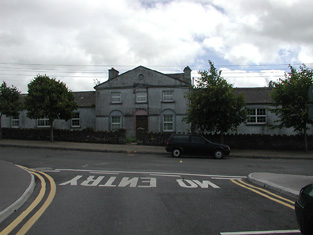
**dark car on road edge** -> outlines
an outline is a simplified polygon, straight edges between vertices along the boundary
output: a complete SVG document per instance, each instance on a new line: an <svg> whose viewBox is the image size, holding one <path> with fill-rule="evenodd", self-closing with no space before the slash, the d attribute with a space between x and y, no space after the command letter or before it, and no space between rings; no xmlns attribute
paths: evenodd
<svg viewBox="0 0 313 235"><path fill-rule="evenodd" d="M299 224L302 234L307 235L313 235L313 184L309 184L301 189L299 196L296 202L295 203L295 209L297 220Z"/></svg>
<svg viewBox="0 0 313 235"><path fill-rule="evenodd" d="M172 134L166 144L166 151L171 152L173 157L178 157L183 154L204 155L213 155L216 159L220 159L225 155L230 155L230 147L226 145L221 144L212 142L206 139L202 135L186 134Z"/></svg>

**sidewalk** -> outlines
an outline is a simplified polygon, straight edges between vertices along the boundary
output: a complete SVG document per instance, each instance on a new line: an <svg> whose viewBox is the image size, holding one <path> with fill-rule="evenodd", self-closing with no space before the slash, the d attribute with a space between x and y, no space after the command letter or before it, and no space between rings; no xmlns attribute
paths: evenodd
<svg viewBox="0 0 313 235"><path fill-rule="evenodd" d="M35 184L33 175L21 168L11 163L0 160L0 223L9 216L23 204L32 193ZM78 151L111 152L119 153L156 154L163 155L168 154L163 146L146 146L133 144L121 145L99 144L64 142L35 141L17 140L12 140L4 139L0 141L0 147L14 147L29 148L46 149L65 150ZM277 174L257 172L249 175L248 180L263 187L277 191L295 199L303 186L313 182L313 176ZM226 157L231 157L271 159L290 159L313 160L313 152L287 151L273 151L251 150L232 150L231 155Z"/></svg>
<svg viewBox="0 0 313 235"><path fill-rule="evenodd" d="M26 202L26 201L33 191L35 184L34 176L27 171L11 163L4 161L0 160L0 223Z"/></svg>
<svg viewBox="0 0 313 235"><path fill-rule="evenodd" d="M18 147L27 148L50 149L63 150L82 151L107 152L126 153L149 154L170 154L166 152L166 151L164 146L151 146L132 144L105 144L89 143L67 142L61 142L57 141L53 142L47 141L40 141L18 140L2 139L0 142L0 147ZM233 149L229 157L257 158L265 158L288 159L309 159L313 160L313 151L306 152L298 151L282 151L260 150L239 150Z"/></svg>

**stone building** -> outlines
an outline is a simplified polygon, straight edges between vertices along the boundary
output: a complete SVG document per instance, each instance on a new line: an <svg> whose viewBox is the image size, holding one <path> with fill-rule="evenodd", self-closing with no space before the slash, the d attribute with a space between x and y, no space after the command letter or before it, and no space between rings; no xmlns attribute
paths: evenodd
<svg viewBox="0 0 313 235"><path fill-rule="evenodd" d="M189 89L191 84L191 69L187 66L182 73L170 74L162 73L139 65L138 67L121 74L113 68L109 70L109 79L105 82L96 86L95 91L79 92L73 92L78 106L74 118L68 121L60 120L55 120L53 128L60 129L82 130L88 128L100 131L110 131L122 128L127 129L127 137L135 137L138 129L148 132L188 132L191 126L183 121L187 114L187 105L188 101L185 96ZM273 103L270 96L271 88L263 87L264 88L235 88L234 92L238 94L243 94L247 103L248 115L248 119L239 126L236 133L243 134L286 135L292 135L296 134L291 128L273 129L271 127L278 119L276 115L268 110L273 107ZM23 110L18 117L10 117L2 116L2 127L7 128L48 128L50 125L48 120L44 118L36 120L27 118L26 114L27 110ZM308 132L309 136L313 134L312 126Z"/></svg>
<svg viewBox="0 0 313 235"><path fill-rule="evenodd" d="M120 128L126 128L128 136L135 136L138 129L143 129L148 132L186 132L189 127L183 120L186 115L187 103L184 97L191 84L191 70L188 66L184 69L184 73L172 74L165 74L140 66L119 75L118 71L112 68L109 72L109 79L105 82L95 87L96 93L96 130L114 130Z"/></svg>

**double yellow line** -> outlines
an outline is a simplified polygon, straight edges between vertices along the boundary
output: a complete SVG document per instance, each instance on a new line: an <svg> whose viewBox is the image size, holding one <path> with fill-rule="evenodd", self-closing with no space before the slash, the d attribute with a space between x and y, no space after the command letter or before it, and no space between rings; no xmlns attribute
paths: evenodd
<svg viewBox="0 0 313 235"><path fill-rule="evenodd" d="M242 180L232 180L234 179L230 180L235 184L254 192L258 194L271 200L281 204L292 209L294 209L294 202L290 200L280 196L262 188L258 187L255 186L247 183Z"/></svg>
<svg viewBox="0 0 313 235"><path fill-rule="evenodd" d="M53 178L43 172L38 171L26 168L27 167L19 166L27 170L37 177L40 181L41 183L41 188L39 193L36 198L28 208L24 211L11 223L2 231L1 230L0 235L6 235L13 231L32 211L36 208L43 199L46 193L46 182L44 178L48 179L50 186L50 191L48 196L45 201L42 205L34 214L29 220L24 223L24 224L16 234L20 235L21 234L26 234L29 230L36 222L41 216L51 203L56 193L56 186L54 181Z"/></svg>

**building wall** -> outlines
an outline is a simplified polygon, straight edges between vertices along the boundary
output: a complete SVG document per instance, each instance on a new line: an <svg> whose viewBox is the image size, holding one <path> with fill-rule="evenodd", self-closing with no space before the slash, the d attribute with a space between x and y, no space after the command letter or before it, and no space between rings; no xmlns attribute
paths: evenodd
<svg viewBox="0 0 313 235"><path fill-rule="evenodd" d="M121 128L127 129L127 135L132 137L136 135L137 123L138 116L146 116L147 120L147 132L158 132L169 131L163 129L164 123L164 116L173 115L174 117L173 124L174 128L170 131L178 132L186 132L189 127L186 123L182 123L182 118L186 116L187 104L184 97L189 88L189 84L183 79L178 79L180 75L176 74L174 78L158 72L140 66L132 70L127 72L119 76L115 73L115 77L111 78L106 82L96 87L96 130L109 131L113 129L112 120L112 116L120 116ZM163 100L163 91L172 93L173 101L168 101ZM116 92L120 92L120 102L116 102L112 97ZM141 94L146 94L146 101L138 102L137 97Z"/></svg>
<svg viewBox="0 0 313 235"><path fill-rule="evenodd" d="M88 128L95 129L101 131L110 131L117 126L116 120L111 117L120 117L119 122L119 127L127 129L127 135L131 137L135 137L139 118L143 118L147 128L146 132L179 132L184 133L190 131L190 125L184 122L187 112L187 106L188 100L184 97L188 91L190 83L190 69L185 69L183 74L163 74L159 72L140 66L123 74L119 75L117 70L110 69L109 80L95 87L96 92L77 92L75 98L80 107L77 111L80 115L79 120L79 126L72 127L72 121L56 120L54 124L54 128L59 129L75 129L82 130ZM238 88L235 92L244 94L248 104L247 108L256 110L261 109L265 110L263 117L265 121L260 123L256 122L246 121L239 126L235 133L244 134L285 135L296 135L292 128L272 129L271 127L278 119L276 115L267 110L272 102L269 98L271 90L270 88ZM19 124L17 128L39 128L36 120L27 118L26 111L22 111L19 116ZM12 117L2 116L2 127L7 128L13 128L12 123ZM163 100L163 92L172 93L173 100ZM120 102L114 102L111 95L115 92L119 92ZM139 94L146 94L147 99L143 102L138 102L137 98ZM312 125L308 132L309 135L313 135ZM173 120L168 120L169 116L173 117ZM168 129L164 130L165 125Z"/></svg>
<svg viewBox="0 0 313 235"><path fill-rule="evenodd" d="M96 125L95 120L95 108L90 107L92 108L79 108L74 112L79 112L80 114L79 120L80 124L79 126L75 127L74 127L70 124L72 124L71 120L66 121L64 120L55 120L54 123L54 128L57 129L75 129L82 130L88 128L90 128L95 129ZM38 124L36 119L31 119L27 117L27 111L25 110L20 112L19 117L19 122L18 126L13 126L12 123L12 117L8 117L3 115L1 120L2 122L2 127L5 128L21 128L26 129L31 128L29 129L36 128L41 128L43 127L38 127Z"/></svg>
<svg viewBox="0 0 313 235"><path fill-rule="evenodd" d="M256 105L250 104L246 106L248 107L246 108L256 109L265 109L266 111L266 123L259 124L255 123L250 123L247 121L240 124L237 129L236 133L241 134L253 134L274 135L295 135L299 133L295 132L294 132L293 128L273 128L274 125L278 125L277 121L279 121L279 118L273 113L268 110L274 108L274 106L266 105L254 104ZM313 135L313 130L312 125L307 132L309 135Z"/></svg>
<svg viewBox="0 0 313 235"><path fill-rule="evenodd" d="M96 130L110 131L112 129L110 121L112 113L119 112L122 117L122 128L127 129L127 136L135 136L136 132L136 112L143 110L147 113L148 119L148 132L163 132L163 115L172 113L175 117L174 122L174 132L187 132L190 126L181 120L186 116L187 104L185 101L184 96L188 89L189 88L169 88L161 87L157 88L153 87L137 88L125 88L105 89L97 91L96 112ZM147 102L141 103L136 102L136 96L137 92L146 92L147 96ZM165 102L162 100L163 96L163 91L173 91L173 102ZM111 102L112 92L121 92L121 103L115 104Z"/></svg>

